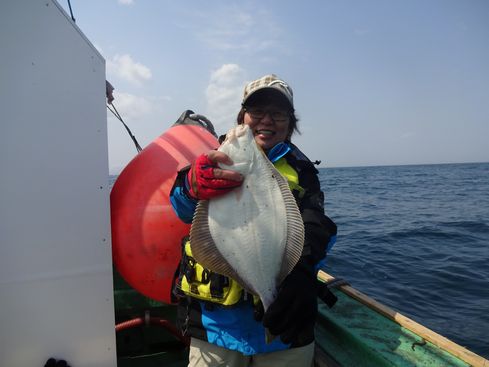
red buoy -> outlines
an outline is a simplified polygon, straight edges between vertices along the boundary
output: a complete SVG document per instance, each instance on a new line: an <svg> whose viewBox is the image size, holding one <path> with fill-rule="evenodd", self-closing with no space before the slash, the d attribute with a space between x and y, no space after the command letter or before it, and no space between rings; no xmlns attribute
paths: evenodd
<svg viewBox="0 0 489 367"><path fill-rule="evenodd" d="M111 206L112 245L114 263L121 276L135 289L147 297L166 303L171 303L171 289L181 256L181 239L189 233L190 226L182 222L176 215L171 206L169 195L178 170L190 164L199 155L217 147L217 138L204 127L198 124L190 125L177 123L152 142L127 165L118 177L112 189L110 198Z"/></svg>

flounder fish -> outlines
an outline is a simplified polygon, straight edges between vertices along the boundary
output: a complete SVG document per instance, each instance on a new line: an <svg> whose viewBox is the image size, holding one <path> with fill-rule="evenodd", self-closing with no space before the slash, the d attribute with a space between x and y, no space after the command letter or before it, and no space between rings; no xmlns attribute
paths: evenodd
<svg viewBox="0 0 489 367"><path fill-rule="evenodd" d="M232 166L220 164L221 168L238 171L245 177L241 186L222 196L208 200L199 201L194 216L190 233L190 241L193 255L198 262L214 272L228 276L237 281L244 289L260 298L266 311L276 297L278 287L297 263L301 255L304 242L304 227L300 212L286 180L268 159L263 151L256 143L250 128L245 124L237 126L229 131L225 140L218 150L227 154L234 161Z"/></svg>

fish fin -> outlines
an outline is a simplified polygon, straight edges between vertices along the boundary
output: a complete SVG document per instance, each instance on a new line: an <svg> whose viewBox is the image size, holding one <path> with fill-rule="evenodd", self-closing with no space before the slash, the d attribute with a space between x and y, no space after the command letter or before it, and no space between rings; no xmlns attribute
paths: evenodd
<svg viewBox="0 0 489 367"><path fill-rule="evenodd" d="M287 241L281 270L277 279L277 284L280 284L295 266L301 257L304 245L305 236L304 223L296 201L289 187L287 179L279 172L271 162L267 158L267 160L273 173L272 175L276 180L281 191L282 196L284 200L286 210L287 226Z"/></svg>
<svg viewBox="0 0 489 367"><path fill-rule="evenodd" d="M204 267L209 269L214 272L227 276L238 282L244 289L251 293L251 287L241 278L224 257L216 246L209 230L208 219L209 200L200 200L197 205L192 222L190 233L190 243L193 256L198 263Z"/></svg>

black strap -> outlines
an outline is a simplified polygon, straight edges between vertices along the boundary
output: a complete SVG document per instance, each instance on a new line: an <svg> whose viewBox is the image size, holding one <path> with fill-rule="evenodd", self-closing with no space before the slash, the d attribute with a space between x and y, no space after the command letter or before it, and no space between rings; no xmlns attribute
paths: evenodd
<svg viewBox="0 0 489 367"><path fill-rule="evenodd" d="M192 283L195 279L196 275L195 266L195 260L190 256L189 256L184 252L182 255L182 272L185 276L187 279L187 283Z"/></svg>
<svg viewBox="0 0 489 367"><path fill-rule="evenodd" d="M204 268L201 275L201 283L206 284L208 284L209 283L211 274L212 274L211 271L205 268Z"/></svg>
<svg viewBox="0 0 489 367"><path fill-rule="evenodd" d="M228 278L216 273L211 273L210 278L210 288L211 296L217 298L223 298L224 294L224 288L226 285L226 281L228 281Z"/></svg>
<svg viewBox="0 0 489 367"><path fill-rule="evenodd" d="M328 284L318 281L317 287L318 297L330 308L332 308L338 300L338 299L331 291L328 287Z"/></svg>

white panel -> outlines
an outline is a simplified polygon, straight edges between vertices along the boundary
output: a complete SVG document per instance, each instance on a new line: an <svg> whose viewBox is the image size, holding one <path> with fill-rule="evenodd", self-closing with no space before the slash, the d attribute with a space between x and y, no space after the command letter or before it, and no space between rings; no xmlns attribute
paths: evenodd
<svg viewBox="0 0 489 367"><path fill-rule="evenodd" d="M50 0L0 0L0 112L1 116L0 157L0 366L17 367L41 366L50 357L65 358L75 367L99 367L116 365L109 209L107 133L105 103L105 61L56 2Z"/></svg>

